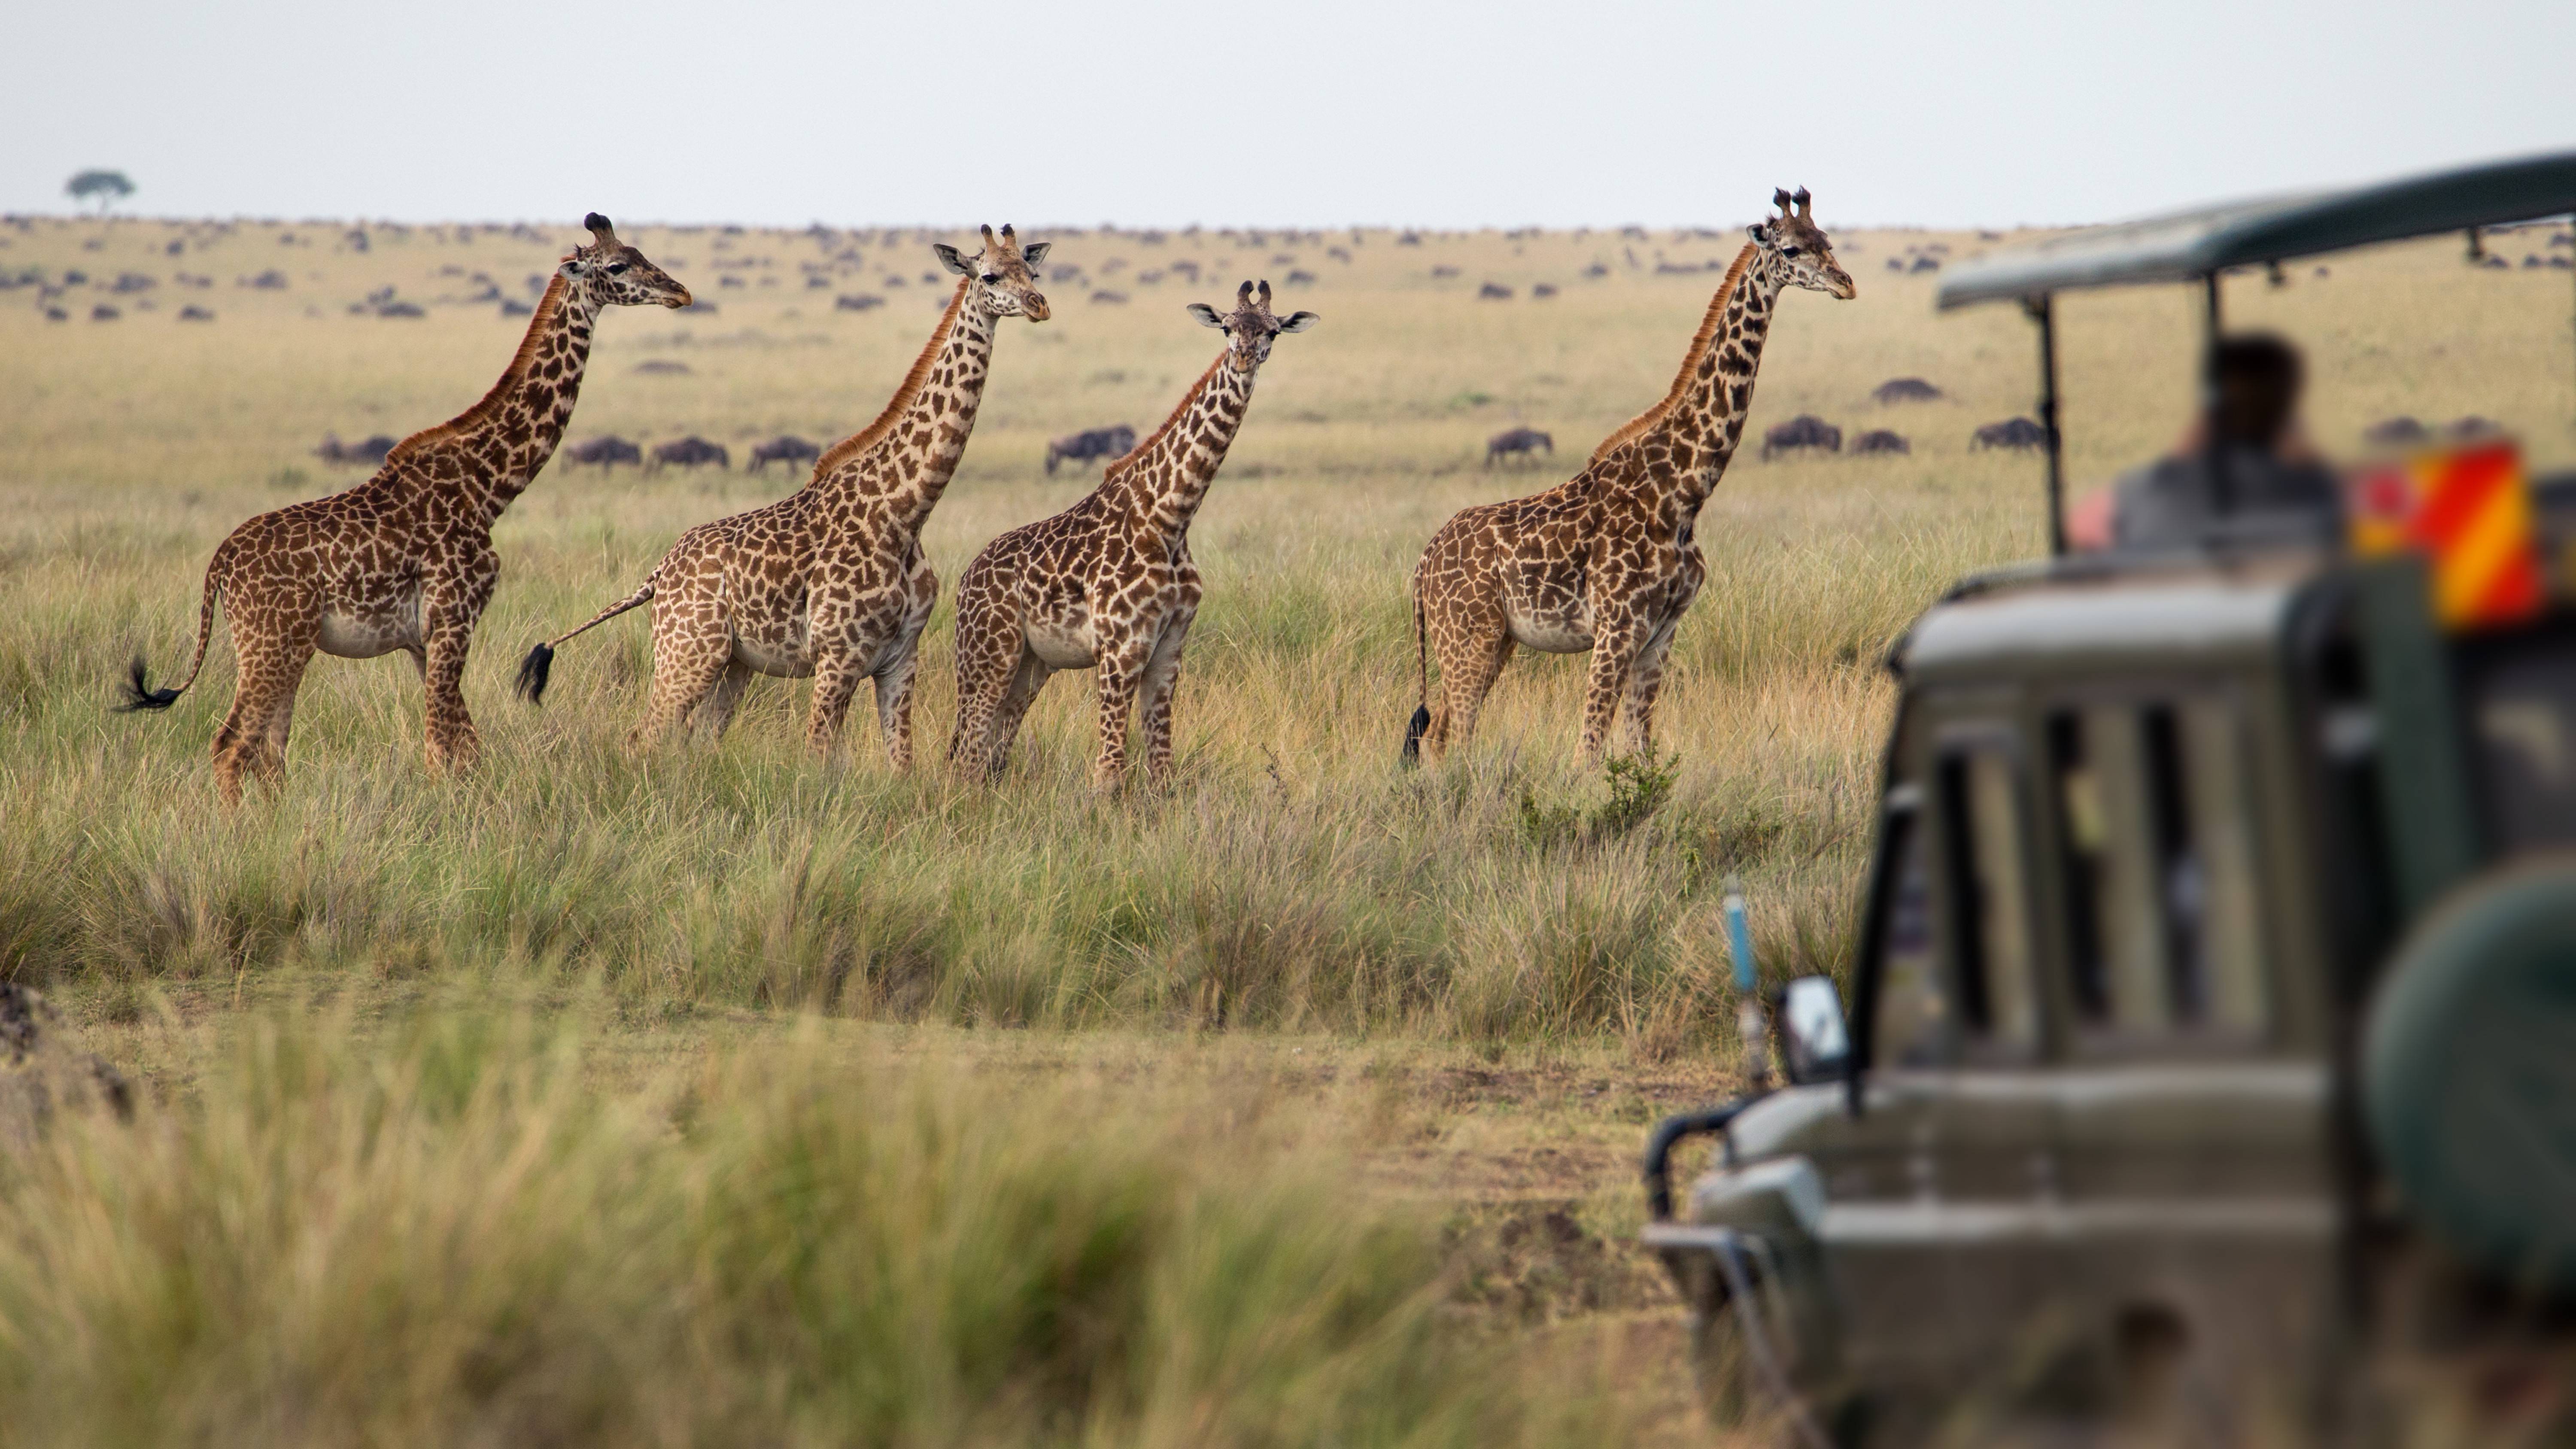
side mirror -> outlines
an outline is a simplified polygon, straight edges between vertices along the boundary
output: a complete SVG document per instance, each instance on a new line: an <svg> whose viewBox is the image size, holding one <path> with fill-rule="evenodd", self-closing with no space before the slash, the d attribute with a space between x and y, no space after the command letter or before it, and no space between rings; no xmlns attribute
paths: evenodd
<svg viewBox="0 0 2576 1449"><path fill-rule="evenodd" d="M1850 1039L1839 993L1831 978L1808 975L1791 981L1780 992L1774 1017L1785 1074L1792 1084L1801 1085L1840 1080L1846 1076L1851 1052Z"/></svg>

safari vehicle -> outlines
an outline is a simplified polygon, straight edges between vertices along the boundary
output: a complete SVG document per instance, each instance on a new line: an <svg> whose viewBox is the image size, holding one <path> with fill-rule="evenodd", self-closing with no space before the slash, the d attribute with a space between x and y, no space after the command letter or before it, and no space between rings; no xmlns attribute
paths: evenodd
<svg viewBox="0 0 2576 1449"><path fill-rule="evenodd" d="M2215 1442L2402 1442L2391 1368L2477 1375L2472 1411L2576 1425L2576 874L2576 736L2576 477L2522 479L2510 445L2413 459L2355 512L2348 546L2270 547L2216 536L2180 553L2066 555L2061 537L2051 295L2066 289L2161 281L2203 285L2214 342L2224 274L2333 250L2576 211L2576 154L2075 233L1953 269L1939 304L2019 301L2039 325L2054 556L1962 582L1920 616L1889 654L1902 691L1888 746L1849 1015L1831 979L1800 978L1777 997L1769 1028L1787 1083L1656 1127L1646 1153L1647 1241L1689 1303L1696 1367L1709 1404L1799 1444L1910 1443L2025 1424L2053 1434L2167 1414ZM1715 1164L1673 1203L1671 1153L1694 1135L1717 1138Z"/></svg>

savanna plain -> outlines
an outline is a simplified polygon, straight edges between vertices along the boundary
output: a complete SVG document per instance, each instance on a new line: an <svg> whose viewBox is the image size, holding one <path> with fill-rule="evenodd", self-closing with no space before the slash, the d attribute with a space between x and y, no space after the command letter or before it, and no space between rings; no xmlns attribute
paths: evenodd
<svg viewBox="0 0 2576 1449"><path fill-rule="evenodd" d="M111 713L128 659L183 669L208 553L245 516L359 481L314 445L428 427L482 395L525 325L509 315L579 233L578 228L15 218L1 225L0 965L136 1083L134 1121L65 1113L0 1162L0 1442L1499 1443L1697 1442L1676 1305L1634 1238L1634 1151L1653 1117L1726 1094L1738 1079L1720 897L1740 879L1766 979L1846 967L1892 688L1879 663L1890 640L1955 577L2039 552L2045 523L2037 460L1968 447L1973 427L2031 411L2034 337L2011 308L1935 314L1938 273L2005 237L1881 229L1836 232L1858 299L1791 293L1764 356L1748 439L1700 524L1712 577L1678 636L1653 759L1588 768L1575 748L1582 660L1518 655L1469 746L1433 770L1397 767L1417 680L1406 576L1424 541L1457 508L1561 481L1605 432L1661 395L1740 231L1049 230L1048 323L1005 322L974 440L927 537L946 582L996 533L1071 503L1098 471L1040 466L1050 436L1161 419L1218 346L1180 310L1262 277L1322 323L1279 343L1191 541L1208 583L1180 688L1176 778L1104 798L1090 789L1091 699L1079 674L1042 695L1001 780L962 781L937 764L952 714L947 607L922 642L921 768L892 774L863 709L832 759L803 751L804 682L757 681L724 741L629 753L651 657L641 614L567 645L541 710L509 696L518 655L632 588L683 528L784 494L800 471L741 472L750 445L783 432L827 444L876 416L948 293L927 244L973 231L621 227L710 307L606 315L570 436L723 442L735 469L601 472L556 459L497 527L504 572L466 677L485 759L461 779L423 771L416 676L404 660L319 660L306 677L284 786L220 808L205 757L232 682L223 632L200 686L164 715ZM2567 462L2569 253L2544 227L2490 238L2509 269L2468 267L2455 239L2380 249L2227 284L2231 322L2280 329L2308 352L2313 434L2345 455L2377 418L2488 416ZM2188 411L2198 297L2161 287L2067 299L2059 313L2070 471L2079 490L2165 447ZM1760 457L1755 438L1798 413L1909 438L1901 455ZM1487 469L1483 440L1514 425L1552 433L1554 457ZM1927 378L1941 400L1877 404L1878 383Z"/></svg>

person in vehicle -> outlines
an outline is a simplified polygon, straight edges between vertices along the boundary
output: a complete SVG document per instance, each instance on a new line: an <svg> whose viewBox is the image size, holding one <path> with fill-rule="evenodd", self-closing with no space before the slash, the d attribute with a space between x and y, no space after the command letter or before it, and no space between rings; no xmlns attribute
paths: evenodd
<svg viewBox="0 0 2576 1449"><path fill-rule="evenodd" d="M2304 368L2296 349L2272 334L2238 334L2220 338L2211 364L2211 403L2166 456L2078 503L2067 520L2069 543L2077 549L2151 551L2215 543L2264 544L2332 544L2342 533L2342 488L2336 473L2309 446L2296 420Z"/></svg>

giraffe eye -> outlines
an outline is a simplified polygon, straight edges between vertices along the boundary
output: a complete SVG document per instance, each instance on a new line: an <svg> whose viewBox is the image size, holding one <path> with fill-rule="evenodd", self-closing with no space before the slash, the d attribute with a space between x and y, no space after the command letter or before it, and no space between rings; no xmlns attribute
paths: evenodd
<svg viewBox="0 0 2576 1449"><path fill-rule="evenodd" d="M1800 248L1795 245L1790 245L1783 248L1783 255L1793 257L1800 254Z"/></svg>
<svg viewBox="0 0 2576 1449"><path fill-rule="evenodd" d="M628 270L629 264L622 262L610 264L606 270L612 275L621 274Z"/></svg>

